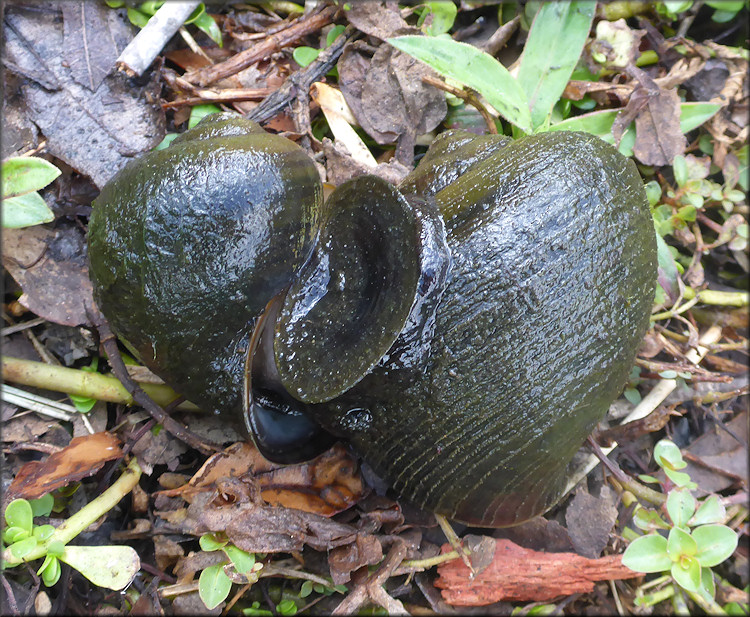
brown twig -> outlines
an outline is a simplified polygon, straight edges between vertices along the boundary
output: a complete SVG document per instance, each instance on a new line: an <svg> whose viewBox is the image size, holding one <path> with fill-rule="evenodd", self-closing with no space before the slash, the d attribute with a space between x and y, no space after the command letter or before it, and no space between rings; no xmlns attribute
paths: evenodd
<svg viewBox="0 0 750 617"><path fill-rule="evenodd" d="M103 315L95 305L86 308L92 323L99 333L101 345L107 356L114 375L118 378L137 404L144 408L165 430L177 438L206 455L211 454L220 450L220 446L203 440L198 436L165 413L163 409L152 400L130 376L121 357L117 344L116 338Z"/></svg>
<svg viewBox="0 0 750 617"><path fill-rule="evenodd" d="M503 48L520 24L520 14L508 22L499 27L482 46L485 52L492 56L496 54Z"/></svg>
<svg viewBox="0 0 750 617"><path fill-rule="evenodd" d="M494 120L488 111L479 100L477 94L471 90L465 90L461 88L454 87L435 77L428 75L422 77L422 82L449 93L462 99L466 103L475 107L482 116L486 123L490 134L497 134L498 132Z"/></svg>
<svg viewBox="0 0 750 617"><path fill-rule="evenodd" d="M368 601L376 604L386 609L389 614L408 614L401 602L393 598L381 587L403 560L407 552L406 544L400 539L395 542L377 571L363 581L359 582L347 597L333 611L332 615L347 615L355 613Z"/></svg>
<svg viewBox="0 0 750 617"><path fill-rule="evenodd" d="M189 82L170 69L162 69L162 76L168 87L178 95L185 94L190 95L186 98L178 99L163 103L161 108L165 109L187 105L195 105L210 102L218 103L225 102L261 100L271 94L274 90L269 88L240 88L218 89L202 89Z"/></svg>
<svg viewBox="0 0 750 617"><path fill-rule="evenodd" d="M272 34L256 45L233 56L227 60L208 67L204 67L190 72L185 75L185 79L201 86L205 86L235 74L255 63L268 58L272 54L296 42L307 35L318 31L331 22L339 9L335 6L329 6L291 23L288 27L276 34Z"/></svg>
<svg viewBox="0 0 750 617"><path fill-rule="evenodd" d="M251 111L247 117L251 120L262 123L274 117L298 98L308 100L310 87L334 67L346 44L358 34L357 30L352 26L347 26L343 33L327 48L320 53L317 59L302 69L295 72L288 77L279 89L262 101L260 105Z"/></svg>

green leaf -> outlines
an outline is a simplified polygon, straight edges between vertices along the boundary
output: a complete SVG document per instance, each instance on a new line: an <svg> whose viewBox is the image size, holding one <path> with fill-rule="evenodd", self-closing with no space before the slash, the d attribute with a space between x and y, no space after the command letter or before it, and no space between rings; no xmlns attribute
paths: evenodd
<svg viewBox="0 0 750 617"><path fill-rule="evenodd" d="M71 394L68 395L78 412L83 413L87 413L91 411L98 400L88 397Z"/></svg>
<svg viewBox="0 0 750 617"><path fill-rule="evenodd" d="M37 499L29 500L34 517L41 516L48 516L52 512L52 508L54 504L54 498L51 493L49 493Z"/></svg>
<svg viewBox="0 0 750 617"><path fill-rule="evenodd" d="M281 615L294 615L298 612L298 608L295 602L291 599L285 599L280 602L276 607L277 612Z"/></svg>
<svg viewBox="0 0 750 617"><path fill-rule="evenodd" d="M681 472L668 468L664 468L665 475L670 479L675 486L687 488L692 490L697 488L697 484L691 481L690 477L687 473Z"/></svg>
<svg viewBox="0 0 750 617"><path fill-rule="evenodd" d="M695 592L699 590L701 583L701 567L697 559L691 556L685 556L671 566L671 574L673 578L680 586L688 591Z"/></svg>
<svg viewBox="0 0 750 617"><path fill-rule="evenodd" d="M678 285L679 273L673 257L668 246L659 233L656 233L657 257L658 264L657 273L657 281L667 294L670 297L674 300L678 292ZM656 448L654 456L656 460Z"/></svg>
<svg viewBox="0 0 750 617"><path fill-rule="evenodd" d="M658 512L650 509L639 507L635 512L633 516L633 522L638 528L648 532L654 531L658 529L670 529L670 526L659 516Z"/></svg>
<svg viewBox="0 0 750 617"><path fill-rule="evenodd" d="M295 48L292 54L293 58L301 67L306 67L319 57L320 50L307 46L301 46L296 48Z"/></svg>
<svg viewBox="0 0 750 617"><path fill-rule="evenodd" d="M37 572L37 574L41 574L42 580L47 587L52 587L57 583L61 575L61 566L58 558L50 555L47 555L41 567Z"/></svg>
<svg viewBox="0 0 750 617"><path fill-rule="evenodd" d="M687 162L684 156L678 155L674 157L673 166L673 170L676 183L680 187L684 186L688 180L688 173Z"/></svg>
<svg viewBox="0 0 750 617"><path fill-rule="evenodd" d="M661 198L662 194L662 189L658 182L654 181L650 181L644 186L650 206L652 207L656 206L659 202Z"/></svg>
<svg viewBox="0 0 750 617"><path fill-rule="evenodd" d="M639 391L635 388L626 388L623 393L624 396L631 404L636 405L641 401L641 396Z"/></svg>
<svg viewBox="0 0 750 617"><path fill-rule="evenodd" d="M688 523L691 526L695 526L716 523L723 523L727 511L717 495L711 495L704 500L698 508L696 513Z"/></svg>
<svg viewBox="0 0 750 617"><path fill-rule="evenodd" d="M140 569L140 560L138 554L132 547L115 545L105 546L66 546L59 559L74 568L95 585L118 591L128 586Z"/></svg>
<svg viewBox="0 0 750 617"><path fill-rule="evenodd" d="M302 583L299 594L299 598L304 598L310 595L313 591L313 582L311 581L307 580Z"/></svg>
<svg viewBox="0 0 750 617"><path fill-rule="evenodd" d="M493 57L471 45L447 39L411 35L388 39L389 43L398 49L424 62L441 74L479 92L505 119L527 133L531 133L531 119L528 102L524 91L504 66Z"/></svg>
<svg viewBox="0 0 750 617"><path fill-rule="evenodd" d="M65 545L62 541L58 540L50 541L47 547L47 551L48 555L60 557L63 553L65 549Z"/></svg>
<svg viewBox="0 0 750 617"><path fill-rule="evenodd" d="M127 15L130 22L135 26L139 28L143 28L149 22L150 16L140 11L130 7L127 7Z"/></svg>
<svg viewBox="0 0 750 617"><path fill-rule="evenodd" d="M667 554L667 539L660 535L656 534L652 534L638 538L630 543L623 554L622 561L624 565L632 570L645 573L660 572L669 570L673 562Z"/></svg>
<svg viewBox="0 0 750 617"><path fill-rule="evenodd" d="M682 133L687 133L702 125L717 113L721 109L721 105L705 102L689 102L680 104L680 129Z"/></svg>
<svg viewBox="0 0 750 617"><path fill-rule="evenodd" d="M211 104L202 104L196 105L191 109L188 125L188 129L194 128L202 119L211 114L221 112L221 110L218 106Z"/></svg>
<svg viewBox="0 0 750 617"><path fill-rule="evenodd" d="M730 528L724 525L714 524L709 524L698 527L693 530L692 535L697 546L697 550L696 557L702 566L707 567L712 567L719 564L733 554L738 544L738 538L736 533Z"/></svg>
<svg viewBox="0 0 750 617"><path fill-rule="evenodd" d="M13 544L29 537L32 535L28 530L17 526L13 526L11 527L7 527L3 532L3 542L7 545Z"/></svg>
<svg viewBox="0 0 750 617"><path fill-rule="evenodd" d="M205 6L201 3L201 10L199 14L191 23L208 36L221 48L223 47L223 41L222 34L214 18L205 12Z"/></svg>
<svg viewBox="0 0 750 617"><path fill-rule="evenodd" d="M345 25L337 25L330 29L326 37L326 47L328 47L343 33L345 29Z"/></svg>
<svg viewBox="0 0 750 617"><path fill-rule="evenodd" d="M33 521L33 513L31 505L26 499L15 499L8 504L5 511L5 521L9 527L17 527L26 530L28 533L32 533Z"/></svg>
<svg viewBox="0 0 750 617"><path fill-rule="evenodd" d="M686 556L694 556L697 552L697 544L695 539L687 532L677 527L673 527L669 533L667 541L667 553L673 561L677 561Z"/></svg>
<svg viewBox="0 0 750 617"><path fill-rule="evenodd" d="M611 132L612 126L620 110L601 110L570 118L550 126L548 130L565 130L589 132L598 136L609 143L614 144L614 138ZM702 102L680 103L680 129L682 133L686 133L698 127L715 115L721 107L717 104Z"/></svg>
<svg viewBox="0 0 750 617"><path fill-rule="evenodd" d="M683 460L681 452L677 446L672 442L666 439L662 439L655 445L653 453L654 461L662 468L666 467L679 470L686 467L687 463Z"/></svg>
<svg viewBox="0 0 750 617"><path fill-rule="evenodd" d="M418 23L418 27L422 27L428 15L432 14L432 20L431 25L423 29L428 36L437 36L448 32L453 25L457 14L457 6L451 1L430 1L424 3L426 8L423 12Z"/></svg>
<svg viewBox="0 0 750 617"><path fill-rule="evenodd" d="M688 520L692 517L696 510L696 501L689 491L682 489L676 489L670 491L667 496L666 507L671 520L674 525L686 529Z"/></svg>
<svg viewBox="0 0 750 617"><path fill-rule="evenodd" d="M32 536L30 536L22 540L16 542L9 547L12 555L17 559L22 559L32 551L37 546L38 542L36 538Z"/></svg>
<svg viewBox="0 0 750 617"><path fill-rule="evenodd" d="M211 533L207 533L200 537L199 542L200 546L203 551L210 552L220 550L228 544L228 540L222 540L217 538L215 534Z"/></svg>
<svg viewBox="0 0 750 617"><path fill-rule="evenodd" d="M167 148L172 142L180 133L167 133L163 139L153 150L161 150Z"/></svg>
<svg viewBox="0 0 750 617"><path fill-rule="evenodd" d="M231 589L232 582L225 573L221 564L218 564L204 569L201 573L199 579L199 594L201 599L207 608L211 610L215 608L226 599Z"/></svg>
<svg viewBox="0 0 750 617"><path fill-rule="evenodd" d="M38 193L34 192L2 200L2 226L5 228L19 228L31 226L52 221L54 219L54 215L42 197Z"/></svg>
<svg viewBox="0 0 750 617"><path fill-rule="evenodd" d="M38 541L42 542L48 539L53 535L55 529L52 525L47 524L34 527L33 531L33 535Z"/></svg>
<svg viewBox="0 0 750 617"><path fill-rule="evenodd" d="M7 198L22 195L40 190L55 180L61 173L59 169L44 159L36 157L15 157L4 160L1 167L2 197Z"/></svg>
<svg viewBox="0 0 750 617"><path fill-rule="evenodd" d="M698 592L707 600L713 600L716 592L716 588L713 573L710 568L702 567L701 570L701 584Z"/></svg>
<svg viewBox="0 0 750 617"><path fill-rule="evenodd" d="M254 554L245 551L233 545L228 545L223 548L224 552L234 565L235 569L241 574L249 574L252 570L255 563L255 558Z"/></svg>
<svg viewBox="0 0 750 617"><path fill-rule="evenodd" d="M525 93L531 110L532 129L537 129L547 122L554 106L560 98L580 57L590 29L596 7L594 3L585 0L569 2L548 2L543 5L534 18L521 58L517 77L517 81Z"/></svg>

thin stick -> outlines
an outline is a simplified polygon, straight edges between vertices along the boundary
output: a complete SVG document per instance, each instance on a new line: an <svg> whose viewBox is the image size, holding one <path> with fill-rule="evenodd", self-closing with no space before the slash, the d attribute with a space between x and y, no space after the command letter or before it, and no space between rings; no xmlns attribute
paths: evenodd
<svg viewBox="0 0 750 617"><path fill-rule="evenodd" d="M187 1L176 1L164 3L150 19L146 25L125 48L117 60L117 66L130 75L142 75L169 41L198 6L200 2L196 0Z"/></svg>
<svg viewBox="0 0 750 617"><path fill-rule="evenodd" d="M422 76L422 82L449 93L460 98L477 109L482 116L486 123L490 134L497 134L498 132L493 118L489 112L480 101L477 94L473 91L451 86L443 81L430 75Z"/></svg>
<svg viewBox="0 0 750 617"><path fill-rule="evenodd" d="M113 372L126 388L136 403L142 407L171 434L204 454L211 454L220 450L220 446L203 440L188 429L166 414L162 408L153 401L129 375L120 354L115 337L104 317L96 306L88 307L92 323L98 330L100 337L100 343L106 353Z"/></svg>
<svg viewBox="0 0 750 617"><path fill-rule="evenodd" d="M291 23L288 27L277 34L271 35L256 45L233 56L227 60L209 67L205 67L190 72L185 75L185 79L201 86L205 86L235 74L257 62L266 59L279 50L296 42L307 35L317 31L331 22L340 8L334 6L329 6L320 11L309 15Z"/></svg>

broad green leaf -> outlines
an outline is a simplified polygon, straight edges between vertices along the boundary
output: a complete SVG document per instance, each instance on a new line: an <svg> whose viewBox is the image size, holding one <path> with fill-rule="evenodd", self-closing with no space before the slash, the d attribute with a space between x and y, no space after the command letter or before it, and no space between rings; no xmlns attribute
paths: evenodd
<svg viewBox="0 0 750 617"><path fill-rule="evenodd" d="M738 544L738 538L736 533L730 528L724 525L712 524L697 527L693 530L692 534L697 546L697 550L696 557L703 567L712 567L719 564L733 554Z"/></svg>
<svg viewBox="0 0 750 617"><path fill-rule="evenodd" d="M296 48L295 48L292 54L293 58L301 67L306 67L319 57L320 50L307 46L301 46Z"/></svg>
<svg viewBox="0 0 750 617"><path fill-rule="evenodd" d="M429 1L424 3L426 8L419 20L418 26L422 27L428 15L432 14L432 21L429 27L423 30L430 36L437 36L448 32L453 25L457 14L457 7L455 3L451 1Z"/></svg>
<svg viewBox="0 0 750 617"><path fill-rule="evenodd" d="M548 130L552 131L557 130L583 131L595 134L609 143L615 143L611 131L612 126L620 110L601 110L567 119L559 123L550 126ZM682 133L686 133L700 126L714 115L720 109L720 105L704 102L680 103L680 129Z"/></svg>
<svg viewBox="0 0 750 617"><path fill-rule="evenodd" d="M568 2L548 2L543 5L534 18L521 58L518 72L517 81L525 93L531 110L532 127L536 129L544 125L548 120L554 106L560 98L579 59L591 27L596 5L588 0Z"/></svg>
<svg viewBox="0 0 750 617"><path fill-rule="evenodd" d="M225 573L221 564L218 564L204 569L201 573L199 579L199 595L205 605L209 610L213 609L226 599L231 589L232 582Z"/></svg>
<svg viewBox="0 0 750 617"><path fill-rule="evenodd" d="M179 133L167 133L163 139L153 150L161 150L167 148L176 137L178 137Z"/></svg>
<svg viewBox="0 0 750 617"><path fill-rule="evenodd" d="M135 26L141 28L145 27L149 20L150 16L140 11L130 7L127 7L127 15L130 22Z"/></svg>
<svg viewBox="0 0 750 617"><path fill-rule="evenodd" d="M656 534L652 534L638 538L630 543L623 554L622 561L623 565L635 571L644 573L661 572L670 569L673 562L667 553L667 539L660 535Z"/></svg>
<svg viewBox="0 0 750 617"><path fill-rule="evenodd" d="M33 530L33 536L37 538L37 540L42 541L49 539L54 533L55 529L52 525L46 524L44 525L36 526Z"/></svg>
<svg viewBox="0 0 750 617"><path fill-rule="evenodd" d="M224 553L228 556L237 571L242 574L249 574L252 570L255 563L255 555L247 552L233 545L228 545L223 548Z"/></svg>
<svg viewBox="0 0 750 617"><path fill-rule="evenodd" d="M701 567L701 584L698 592L707 600L713 600L715 596L716 590L715 582L713 573L711 569L706 567Z"/></svg>
<svg viewBox="0 0 750 617"><path fill-rule="evenodd" d="M200 13L191 23L208 36L221 48L223 47L223 40L221 31L216 22L215 19L205 12L205 6L201 5L203 7Z"/></svg>
<svg viewBox="0 0 750 617"><path fill-rule="evenodd" d="M32 532L33 520L33 513L31 505L26 499L15 499L8 504L5 511L5 521L9 527L18 527L25 530L30 533Z"/></svg>
<svg viewBox="0 0 750 617"><path fill-rule="evenodd" d="M54 499L51 493L47 493L47 494L37 499L29 500L33 512L33 516L49 516L52 510L54 503Z"/></svg>
<svg viewBox="0 0 750 617"><path fill-rule="evenodd" d="M716 523L722 523L726 515L726 509L717 495L711 495L699 506L695 514L688 524L694 526Z"/></svg>
<svg viewBox="0 0 750 617"><path fill-rule="evenodd" d="M216 537L214 533L208 533L201 536L199 540L199 544L202 550L208 552L216 551L221 549L228 544L228 540L221 540Z"/></svg>
<svg viewBox="0 0 750 617"><path fill-rule="evenodd" d="M12 554L16 559L22 559L32 551L37 546L38 542L36 538L32 536L30 536L22 540L16 542L9 547Z"/></svg>
<svg viewBox="0 0 750 617"><path fill-rule="evenodd" d="M695 557L686 556L679 561L672 564L671 570L671 574L675 581L682 587L688 591L695 592L699 591L701 583L701 567L698 561Z"/></svg>
<svg viewBox="0 0 750 617"><path fill-rule="evenodd" d="M441 74L479 92L505 119L527 133L531 133L531 119L527 97L518 83L503 65L490 55L471 45L442 38L409 35L388 39L389 43L398 49L424 62Z"/></svg>
<svg viewBox="0 0 750 617"><path fill-rule="evenodd" d="M38 193L34 192L2 200L2 226L5 228L21 228L40 224L52 221L55 216L44 200Z"/></svg>
<svg viewBox="0 0 750 617"><path fill-rule="evenodd" d="M722 107L717 104L705 102L684 102L680 104L680 129L682 133L686 133L697 128L714 116Z"/></svg>
<svg viewBox="0 0 750 617"><path fill-rule="evenodd" d="M674 525L683 528L687 528L687 522L694 515L696 508L696 501L689 491L682 489L677 489L669 492L667 496L666 505L668 513Z"/></svg>
<svg viewBox="0 0 750 617"><path fill-rule="evenodd" d="M667 541L667 553L673 561L679 561L682 557L696 555L697 551L697 544L695 539L687 532L677 527L673 527L669 533Z"/></svg>
<svg viewBox="0 0 750 617"><path fill-rule="evenodd" d="M138 554L132 547L126 546L113 545L111 546L66 546L59 559L74 568L95 585L118 591L125 588L130 584L140 568L140 560Z"/></svg>
<svg viewBox="0 0 750 617"><path fill-rule="evenodd" d="M680 187L684 186L688 180L688 173L687 162L684 156L680 155L676 155L673 161L673 170L676 183Z"/></svg>
<svg viewBox="0 0 750 617"><path fill-rule="evenodd" d="M2 194L3 199L37 191L45 187L55 180L61 173L59 169L47 161L37 157L17 157L6 159L2 164L1 170Z"/></svg>
<svg viewBox="0 0 750 617"><path fill-rule="evenodd" d="M326 36L326 47L329 47L345 30L345 25L336 25L330 30Z"/></svg>
<svg viewBox="0 0 750 617"><path fill-rule="evenodd" d="M3 537L3 542L7 545L13 544L27 538L31 535L28 530L20 527L15 526L11 526L6 528L3 532L2 539Z"/></svg>
<svg viewBox="0 0 750 617"><path fill-rule="evenodd" d="M204 117L216 113L223 111L218 106L211 104L202 104L200 105L195 105L191 110L188 122L188 129L194 128Z"/></svg>
<svg viewBox="0 0 750 617"><path fill-rule="evenodd" d="M295 602L292 599L288 598L283 600L276 606L276 610L278 614L285 616L289 616L294 615L298 612L298 608Z"/></svg>

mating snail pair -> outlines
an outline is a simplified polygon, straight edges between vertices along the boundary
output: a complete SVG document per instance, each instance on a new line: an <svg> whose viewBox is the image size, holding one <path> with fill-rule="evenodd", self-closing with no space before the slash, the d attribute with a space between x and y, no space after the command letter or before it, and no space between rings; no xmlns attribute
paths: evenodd
<svg viewBox="0 0 750 617"><path fill-rule="evenodd" d="M417 167L397 188L374 176L361 176L337 187L325 202L317 169L301 147L240 117L216 113L176 139L167 149L150 153L122 169L95 201L89 228L91 272L97 302L113 328L147 366L203 409L240 418L265 457L285 464L312 457L341 436L405 498L445 516L471 524L500 527L519 523L548 509L560 498L568 462L623 387L648 323L656 276L655 235L642 183L634 164L598 138L583 133L551 132L518 139L451 131L439 135Z"/></svg>

